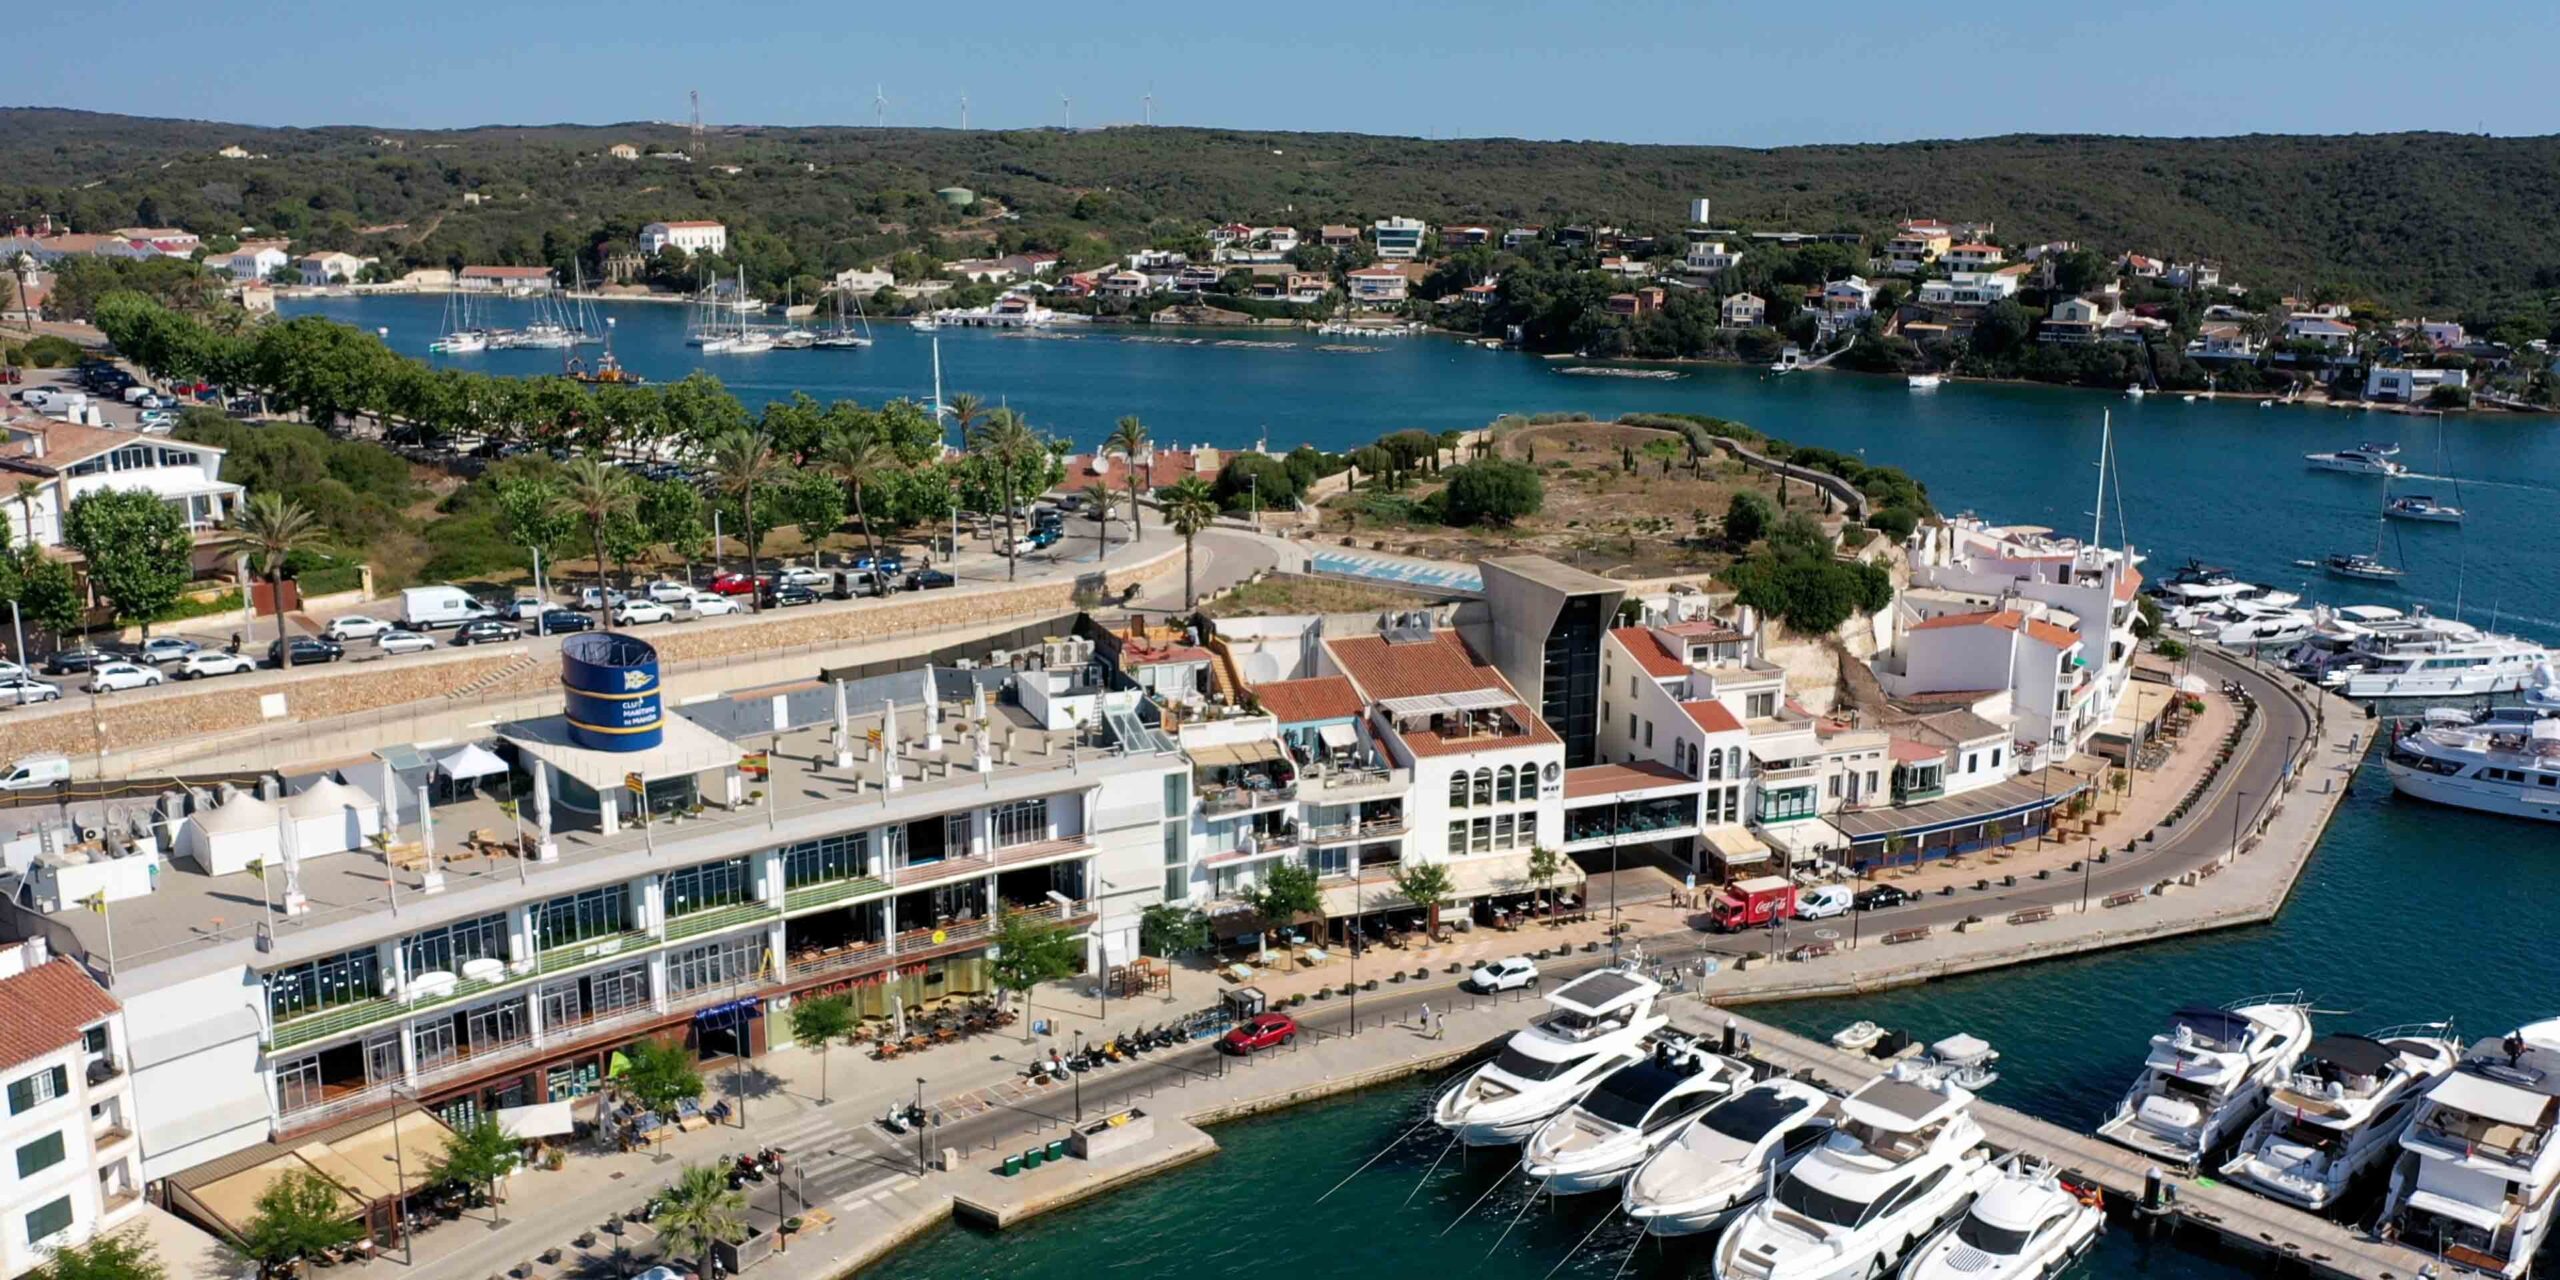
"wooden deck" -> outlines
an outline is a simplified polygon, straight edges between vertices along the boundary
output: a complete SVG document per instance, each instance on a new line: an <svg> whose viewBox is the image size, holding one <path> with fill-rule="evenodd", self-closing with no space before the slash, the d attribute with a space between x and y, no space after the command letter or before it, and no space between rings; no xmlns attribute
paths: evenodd
<svg viewBox="0 0 2560 1280"><path fill-rule="evenodd" d="M2235 1186L2171 1174L2177 1197L2167 1220L2209 1229L2233 1248L2294 1259L2318 1274L2350 1280L2415 1280L2433 1259L2419 1250L2376 1239L2360 1225L2332 1221ZM2070 1177L2102 1186L2123 1207L2138 1206L2152 1161L2135 1151L1984 1101L1973 1108L1973 1115L1995 1148L2050 1162ZM1874 1061L1736 1015L1733 1022L1750 1039L1752 1054L1789 1073L1805 1071L1826 1086L1846 1093L1879 1072ZM1710 1036L1720 1035L1727 1012L1683 1004L1673 1015L1679 1030Z"/></svg>

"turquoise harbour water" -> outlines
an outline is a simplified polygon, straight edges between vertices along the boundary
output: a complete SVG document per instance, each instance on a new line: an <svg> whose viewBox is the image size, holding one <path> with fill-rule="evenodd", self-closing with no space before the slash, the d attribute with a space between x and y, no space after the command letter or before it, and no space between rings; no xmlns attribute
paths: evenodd
<svg viewBox="0 0 2560 1280"><path fill-rule="evenodd" d="M2530 531L2560 518L2560 440L2541 418L2454 419L2445 429L2443 467L2429 419L2115 397L2054 389L1957 385L1919 395L1888 379L1704 369L1670 382L1557 376L1547 362L1430 339L1391 340L1371 355L1229 349L1126 343L1100 329L1075 342L944 334L945 385L1011 401L1043 429L1091 445L1121 413L1139 413L1164 441L1345 447L1397 427L1473 427L1511 410L1694 411L1734 418L1794 441L1865 451L1922 477L1940 508L2086 530L2101 411L2114 410L2128 528L2158 572L2192 554L2323 599L2430 604L2530 632L2560 640L2560 567ZM2299 987L2316 998L2323 1028L2359 1029L2452 1016L2469 1035L2560 1012L2560 959L2549 904L2560 900L2560 831L2395 800L2378 763L2367 762L2283 915L2270 925L1855 999L1757 1007L1754 1015L1817 1036L1864 1016L1930 1040L1962 1029L1987 1037L2005 1056L1990 1098L2072 1126L2092 1125L2137 1072L2146 1038L2170 1006ZM1484 1153L1402 1205L1439 1147L1419 1137L1319 1207L1318 1195L1417 1119L1429 1085L1418 1083L1224 1127L1218 1156L1000 1236L956 1228L936 1232L873 1271L897 1279L1179 1272L1541 1277L1572 1253L1561 1275L1608 1277L1625 1257L1633 1233L1610 1224L1572 1254L1608 1202L1598 1197L1532 1209L1496 1248L1521 1197L1500 1190L1445 1236L1436 1235L1501 1174L1497 1157ZM705 364L752 402L802 389L822 398L929 394L930 355L922 334L884 326L874 349L701 359L681 344L681 307L616 306L622 358L655 379ZM2372 546L2380 482L2306 471L2302 452L2398 438L2416 470L2460 477L2469 526L2396 530L2408 587L2346 589L2290 567L2291 559ZM2226 1280L2248 1264L2115 1231L2077 1274ZM383 299L299 307L390 330L394 347L422 355L442 311L438 299ZM1645 1247L1626 1275L1703 1275L1702 1249ZM466 358L474 367L529 374L558 368L556 353L513 352ZM2450 497L2449 479L2400 486Z"/></svg>

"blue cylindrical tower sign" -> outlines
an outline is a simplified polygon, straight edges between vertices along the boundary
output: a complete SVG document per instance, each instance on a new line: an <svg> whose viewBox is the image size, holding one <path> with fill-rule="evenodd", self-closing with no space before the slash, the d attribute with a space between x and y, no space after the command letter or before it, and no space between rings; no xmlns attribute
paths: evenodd
<svg viewBox="0 0 2560 1280"><path fill-rule="evenodd" d="M661 744L663 719L657 654L649 643L621 633L589 632L572 635L564 642L562 675L569 737L579 747L606 752L638 752Z"/></svg>

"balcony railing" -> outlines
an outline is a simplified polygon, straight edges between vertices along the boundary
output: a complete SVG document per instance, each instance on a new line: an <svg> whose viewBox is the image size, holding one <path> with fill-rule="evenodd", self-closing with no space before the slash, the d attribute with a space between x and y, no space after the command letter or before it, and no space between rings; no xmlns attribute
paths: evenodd
<svg viewBox="0 0 2560 1280"><path fill-rule="evenodd" d="M995 851L994 860L1000 866L1024 864L1062 855L1089 852L1093 846L1089 836L1079 834L1031 842L1002 848Z"/></svg>
<svg viewBox="0 0 2560 1280"><path fill-rule="evenodd" d="M795 957L789 962L788 975L794 980L875 965L889 959L890 954L885 943L870 942L856 944L826 952L812 954L806 959Z"/></svg>
<svg viewBox="0 0 2560 1280"><path fill-rule="evenodd" d="M1302 775L1301 785L1313 787L1327 794L1409 789L1413 780L1413 771L1409 768L1399 767L1386 769L1360 768L1334 768Z"/></svg>
<svg viewBox="0 0 2560 1280"><path fill-rule="evenodd" d="M666 940L673 941L773 918L780 914L767 902L749 901L708 909L669 919L665 928Z"/></svg>
<svg viewBox="0 0 2560 1280"><path fill-rule="evenodd" d="M925 886L963 877L982 877L994 869L996 863L988 857L962 855L946 857L937 861L901 865L894 868L890 880L891 887L901 890Z"/></svg>
<svg viewBox="0 0 2560 1280"><path fill-rule="evenodd" d="M1289 803L1297 798L1297 788L1294 784L1260 789L1235 787L1202 791L1200 800L1204 813L1213 816L1221 816Z"/></svg>
<svg viewBox="0 0 2560 1280"><path fill-rule="evenodd" d="M890 886L885 880L873 875L857 875L848 878L790 889L786 892L785 911L798 911L825 906L869 895L887 892Z"/></svg>
<svg viewBox="0 0 2560 1280"><path fill-rule="evenodd" d="M1408 825L1404 819L1397 818L1358 823L1347 823L1305 827L1302 833L1305 842L1311 845L1320 845L1353 841L1386 839L1400 837L1406 833Z"/></svg>

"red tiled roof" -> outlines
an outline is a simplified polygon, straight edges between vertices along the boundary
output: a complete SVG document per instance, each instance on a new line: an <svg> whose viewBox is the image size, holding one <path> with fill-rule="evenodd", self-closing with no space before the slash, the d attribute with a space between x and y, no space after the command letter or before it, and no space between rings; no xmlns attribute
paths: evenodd
<svg viewBox="0 0 2560 1280"><path fill-rule="evenodd" d="M1688 674L1688 668L1682 660L1665 649L1651 631L1643 627L1617 627L1608 634L1626 648L1633 659L1647 674L1659 678L1677 677Z"/></svg>
<svg viewBox="0 0 2560 1280"><path fill-rule="evenodd" d="M81 968L69 959L58 958L0 982L0 1072L73 1045L84 1028L114 1014L121 1006Z"/></svg>
<svg viewBox="0 0 2560 1280"><path fill-rule="evenodd" d="M1490 689L1511 690L1498 671L1480 662L1456 631L1438 630L1426 641L1391 643L1381 635L1332 638L1325 642L1337 665L1371 701L1380 701L1424 695Z"/></svg>
<svg viewBox="0 0 2560 1280"><path fill-rule="evenodd" d="M2133 600L2144 580L2137 570L2127 567L2120 576L2115 588L2114 599L2121 601Z"/></svg>
<svg viewBox="0 0 2560 1280"><path fill-rule="evenodd" d="M1745 726L1718 700L1701 700L1681 703L1682 708L1699 728L1710 733L1740 731Z"/></svg>
<svg viewBox="0 0 2560 1280"><path fill-rule="evenodd" d="M1931 630L1970 626L1988 626L2021 633L2039 642L2058 649L2066 649L2078 643L2080 638L2073 632L2048 622L2027 618L2017 610L1947 615L1930 619L1915 625L1913 631Z"/></svg>
<svg viewBox="0 0 2560 1280"><path fill-rule="evenodd" d="M1324 676L1305 679L1269 682L1252 686L1252 693L1263 709L1284 724L1359 717L1366 705L1350 679L1342 676Z"/></svg>
<svg viewBox="0 0 2560 1280"><path fill-rule="evenodd" d="M676 228L696 229L703 228L720 228L724 224L714 220L673 220L661 224L671 229Z"/></svg>
<svg viewBox="0 0 2560 1280"><path fill-rule="evenodd" d="M1078 455L1067 460L1067 473L1059 488L1077 490L1105 487L1124 494L1128 483L1129 463L1117 453L1111 455L1107 472L1096 474L1091 467L1092 455ZM1160 448L1154 451L1148 477L1142 484L1149 490L1169 486L1197 473L1195 453L1190 450ZM1222 451L1222 458L1239 455Z"/></svg>
<svg viewBox="0 0 2560 1280"><path fill-rule="evenodd" d="M1908 762L1923 762L1943 759L1947 754L1947 748L1896 737L1890 741L1890 756L1893 760Z"/></svg>
<svg viewBox="0 0 2560 1280"><path fill-rule="evenodd" d="M1669 765L1651 761L1622 764L1598 764L1566 770L1564 780L1564 799L1571 800L1612 793L1684 784L1693 781Z"/></svg>

